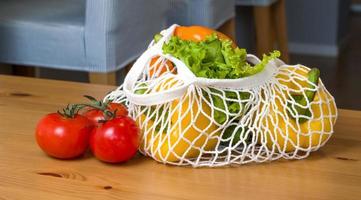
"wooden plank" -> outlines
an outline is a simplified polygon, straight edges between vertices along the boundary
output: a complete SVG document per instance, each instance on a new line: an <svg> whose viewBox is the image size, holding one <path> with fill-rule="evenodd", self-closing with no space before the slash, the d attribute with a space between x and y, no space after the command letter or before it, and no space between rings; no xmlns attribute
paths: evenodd
<svg viewBox="0 0 361 200"><path fill-rule="evenodd" d="M109 165L98 161L89 154L80 159L65 161L49 158L39 149L34 139L34 129L37 122L44 114L54 111L69 102L78 102L83 101L82 94L89 94L100 98L115 86L106 86L6 76L0 76L0 199L127 199L224 199L361 199L361 111L340 110L334 135L326 146L306 159L295 161L282 160L263 164L251 164L238 167L208 168L195 169L188 167L176 167L163 165L140 155L125 164Z"/></svg>

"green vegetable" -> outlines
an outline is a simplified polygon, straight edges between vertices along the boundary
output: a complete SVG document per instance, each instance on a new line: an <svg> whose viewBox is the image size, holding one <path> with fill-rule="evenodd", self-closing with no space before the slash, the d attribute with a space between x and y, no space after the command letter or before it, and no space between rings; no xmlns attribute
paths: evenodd
<svg viewBox="0 0 361 200"><path fill-rule="evenodd" d="M222 124L226 122L227 121L227 117L226 110L234 116L238 114L241 114L242 108L243 110L243 105L239 103L240 99L244 100L249 98L250 97L250 93L244 92L238 92L226 91L224 96L226 97L224 98L221 91L216 89L211 88L210 91L213 93L220 94L218 95L211 95L212 100L214 106L220 109L221 110L215 110L214 114L214 118L217 123ZM239 99L238 97L239 94Z"/></svg>
<svg viewBox="0 0 361 200"><path fill-rule="evenodd" d="M155 130L158 131L162 131L167 129L168 127L168 125L162 127L162 120L159 120L164 118L167 119L169 114L168 112L164 112L165 108L166 108L165 105L161 105L157 110L157 105L153 105L155 106L143 106L142 105L141 110L145 110L144 113L146 113L147 116L150 116L150 118L154 123L155 121ZM139 88L135 90L135 94L147 94L149 91L149 87L147 83L141 83L136 87Z"/></svg>
<svg viewBox="0 0 361 200"><path fill-rule="evenodd" d="M249 142L251 139L251 137L249 135L247 138L243 138L244 134L246 133L247 129L246 127L240 127L235 125L231 125L225 129L221 139L226 140L221 142L222 145L227 146L229 145L232 140L232 145L236 145L241 139L242 138L245 142Z"/></svg>
<svg viewBox="0 0 361 200"><path fill-rule="evenodd" d="M291 117L296 116L296 113L301 116L298 118L298 122L301 123L308 121L307 117L311 117L311 115L310 106L306 107L307 106L307 102L312 102L314 99L316 92L311 90L306 90L305 93L306 96L302 95L292 95L292 99L298 104L302 106L295 105L297 104L288 104L288 108L289 107L291 111L290 113ZM313 68L308 72L307 77L308 75L308 80L310 83L308 87L310 88L308 89L315 89L314 85L318 85L318 83L320 75L320 70L317 68Z"/></svg>
<svg viewBox="0 0 361 200"><path fill-rule="evenodd" d="M148 86L149 88L148 84L144 83L139 83L141 84L138 84L136 88L138 88L133 92L136 94L146 94L149 89Z"/></svg>
<svg viewBox="0 0 361 200"><path fill-rule="evenodd" d="M156 43L164 36L159 33L154 35L154 39L155 43Z"/></svg>
<svg viewBox="0 0 361 200"><path fill-rule="evenodd" d="M175 36L171 37L168 43L163 45L163 53L170 54L184 62L197 77L201 77L217 79L235 79L253 75L262 71L267 63L271 60L280 56L280 51L273 51L269 56L263 55L262 61L254 66L253 66L246 61L246 57L247 53L245 49L235 48L232 47L232 41L228 40L219 40L215 33L202 42L195 42L181 39Z"/></svg>

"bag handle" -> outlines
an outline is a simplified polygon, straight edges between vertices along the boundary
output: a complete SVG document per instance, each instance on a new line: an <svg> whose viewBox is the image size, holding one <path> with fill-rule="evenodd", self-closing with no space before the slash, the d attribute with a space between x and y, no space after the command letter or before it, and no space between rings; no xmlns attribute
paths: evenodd
<svg viewBox="0 0 361 200"><path fill-rule="evenodd" d="M196 79L195 75L188 69L183 62L174 57L170 55L164 55L162 52L162 47L165 42L169 40L173 33L175 29L178 25L174 24L169 28L161 32L163 36L155 45L153 40L148 49L139 57L130 70L124 80L123 90L128 100L133 103L140 105L152 105L165 103L176 99L182 96L186 92L188 88ZM168 90L156 92L148 94L134 94L134 88L137 81L142 74L145 69L147 63L152 57L160 55L173 62L177 67L177 76L183 83L183 85L178 87L172 88Z"/></svg>
<svg viewBox="0 0 361 200"><path fill-rule="evenodd" d="M211 79L196 77L184 63L178 59L170 55L163 54L162 49L163 44L169 40L178 25L174 24L169 28L161 32L163 36L155 45L153 40L149 47L136 61L125 78L123 88L124 93L128 100L133 103L139 105L152 105L161 104L172 101L183 96L186 92L191 84L196 84L204 86L210 86L219 88L236 89L246 89L255 87L264 83L274 76L277 70L277 66L284 64L280 59L276 59L268 63L263 71L251 76L237 79ZM177 75L173 75L183 82L181 86L162 91L149 93L150 94L136 94L134 91L135 84L146 68L146 63L152 58L159 55L173 62L177 68ZM261 61L257 57L251 54L247 54L247 61L255 65Z"/></svg>

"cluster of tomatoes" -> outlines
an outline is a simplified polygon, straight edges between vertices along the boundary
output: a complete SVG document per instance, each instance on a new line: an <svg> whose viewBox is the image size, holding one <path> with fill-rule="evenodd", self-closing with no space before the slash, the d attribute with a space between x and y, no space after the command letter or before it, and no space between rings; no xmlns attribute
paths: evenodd
<svg viewBox="0 0 361 200"><path fill-rule="evenodd" d="M75 104L69 105L60 112L55 113L51 113L45 116L38 122L36 130L36 140L41 149L50 156L61 159L70 159L79 157L85 153L89 146L95 157L102 161L112 163L124 162L132 158L137 152L139 144L139 129L134 120L128 117L128 112L126 108L123 104L113 103L105 103L97 100L89 96L85 96L91 100L91 104Z"/></svg>

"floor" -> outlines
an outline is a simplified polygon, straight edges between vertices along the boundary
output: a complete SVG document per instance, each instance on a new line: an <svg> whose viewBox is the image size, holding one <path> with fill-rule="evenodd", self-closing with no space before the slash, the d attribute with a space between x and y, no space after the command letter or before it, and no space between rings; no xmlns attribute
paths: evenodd
<svg viewBox="0 0 361 200"><path fill-rule="evenodd" d="M350 25L349 37L340 55L336 58L332 57L308 56L304 55L291 55L291 63L294 64L301 63L304 65L311 67L318 67L321 71L321 77L328 90L334 95L338 108L352 109L361 110L361 14L353 14ZM49 69L42 69L37 74L37 76L42 78L59 79L74 81L87 82L88 80L87 73L83 72L66 71ZM118 83L120 84L123 76L122 72L118 72ZM0 73L4 73L4 67L1 67Z"/></svg>

